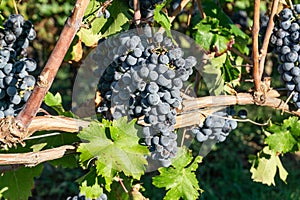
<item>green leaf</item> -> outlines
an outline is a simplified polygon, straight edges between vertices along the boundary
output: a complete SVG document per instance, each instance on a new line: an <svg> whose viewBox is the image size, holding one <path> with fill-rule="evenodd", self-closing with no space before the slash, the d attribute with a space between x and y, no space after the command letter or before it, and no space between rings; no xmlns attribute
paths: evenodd
<svg viewBox="0 0 300 200"><path fill-rule="evenodd" d="M27 200L31 195L31 189L33 188L34 184L34 178L35 178L41 175L43 169L43 165L41 164L37 166L32 168L24 167L22 167L14 171L12 171L6 172L1 174L0 179L0 188L4 188L7 187L8 189L3 193L3 197L8 199L12 199Z"/></svg>
<svg viewBox="0 0 300 200"><path fill-rule="evenodd" d="M232 34L246 40L250 39L248 38L250 37L246 34L239 28L234 24L228 24L230 31Z"/></svg>
<svg viewBox="0 0 300 200"><path fill-rule="evenodd" d="M213 47L214 48L216 52L221 53L226 52L228 48L228 44L229 44L232 38L231 38L227 36L227 37L220 35L215 35L214 42L215 40Z"/></svg>
<svg viewBox="0 0 300 200"><path fill-rule="evenodd" d="M38 152L44 148L47 144L48 143L38 143L40 144L35 144L30 147L33 151L34 152Z"/></svg>
<svg viewBox="0 0 300 200"><path fill-rule="evenodd" d="M55 96L50 92L49 92L45 95L44 99L44 103L48 106L55 110L56 111L58 115L62 115L68 117L74 117L75 115L70 111L65 111L62 104L62 98L60 94L58 93L57 92Z"/></svg>
<svg viewBox="0 0 300 200"><path fill-rule="evenodd" d="M215 34L210 31L214 29L212 28L218 26L218 21L214 19L207 18L202 20L194 27L195 32L193 33L195 41L198 44L207 51L211 50L215 40Z"/></svg>
<svg viewBox="0 0 300 200"><path fill-rule="evenodd" d="M273 151L280 153L286 153L292 151L297 142L289 131L280 131L282 132L277 132L273 134L272 134L265 139L266 142L270 147Z"/></svg>
<svg viewBox="0 0 300 200"><path fill-rule="evenodd" d="M127 30L129 27L129 20L132 18L128 11L129 11L129 9L128 0L127 2L122 0L114 0L113 4L111 6L110 5L108 9L111 14L104 26L100 30L103 35L103 37L107 37L116 33L123 30Z"/></svg>
<svg viewBox="0 0 300 200"><path fill-rule="evenodd" d="M127 176L131 176L135 179L139 179L144 173L147 162L145 155L149 153L148 148L138 144L139 138L137 135L137 130L135 127L135 119L128 123L127 122L127 118L125 117L112 122L112 123L104 119L102 125L97 122L92 122L89 127L82 130L78 135L83 140L88 142L80 144L78 151L80 153L80 162L83 167L87 167L90 160L96 159L95 163L98 175L100 175L105 178L106 184L106 189L110 191L110 184L112 183L113 177L117 175L117 173L122 172Z"/></svg>
<svg viewBox="0 0 300 200"><path fill-rule="evenodd" d="M299 150L298 145L300 141L300 132L299 134L300 126L300 122L297 117L291 117L289 118L284 120L282 124L279 125L273 124L266 130L273 134L268 135L266 139L266 142L270 147L273 151L281 153L293 152Z"/></svg>
<svg viewBox="0 0 300 200"><path fill-rule="evenodd" d="M171 37L171 31L170 33L171 28L171 24L168 16L163 10L164 5L165 7L166 2L161 4L156 5L154 12L154 14L153 19L164 28L167 34L167 35Z"/></svg>
<svg viewBox="0 0 300 200"><path fill-rule="evenodd" d="M198 184L197 178L196 177L195 172L198 167L198 163L202 162L202 158L198 155L192 162L193 158L190 152L186 148L181 148L178 154L174 160L172 160L172 167L166 168L159 168L160 175L153 177L153 183L156 187L161 188L166 188L167 192L163 200L174 200L182 198L190 200L191 199L197 199L201 190Z"/></svg>
<svg viewBox="0 0 300 200"><path fill-rule="evenodd" d="M211 95L217 95L221 94L224 90L224 86L225 82L223 78L221 69L226 60L226 54L224 54L218 57L214 57L213 53L209 55L208 54L206 58L206 63L203 68L202 75L202 76L207 87Z"/></svg>
<svg viewBox="0 0 300 200"><path fill-rule="evenodd" d="M96 179L95 184L91 186L87 186L87 181L85 181L81 184L80 189L80 193L86 196L86 198L88 198L97 199L103 192L103 190L98 183L97 176Z"/></svg>
<svg viewBox="0 0 300 200"><path fill-rule="evenodd" d="M286 179L288 174L287 172L282 165L282 164L279 158L276 154L276 153L270 150L268 146L258 153L257 160L253 163L251 168L250 171L252 173L252 177L251 178L256 182L260 182L264 184L271 185L275 185L275 180L274 180L278 167L280 177L282 181L286 182Z"/></svg>
<svg viewBox="0 0 300 200"><path fill-rule="evenodd" d="M86 29L88 28L81 28L78 32L77 34L82 41L86 46L91 47L97 45L99 39L103 37L102 36L101 34L96 34L92 32L94 31L90 28Z"/></svg>
<svg viewBox="0 0 300 200"><path fill-rule="evenodd" d="M224 64L222 68L221 69L223 78L225 82L230 82L239 78L240 72L235 66L234 68L230 60L229 56L227 56Z"/></svg>
<svg viewBox="0 0 300 200"><path fill-rule="evenodd" d="M231 24L233 23L229 16L225 14L221 8L214 2L216 1L203 1L202 5L206 15L212 18L218 19L220 23L220 25L225 27L229 24Z"/></svg>
<svg viewBox="0 0 300 200"><path fill-rule="evenodd" d="M58 106L62 104L62 98L60 94L58 93L57 92L55 96L50 92L49 92L45 95L44 99L44 103L48 106L52 107L54 106Z"/></svg>
<svg viewBox="0 0 300 200"><path fill-rule="evenodd" d="M69 169L72 168L77 168L78 166L78 160L76 156L74 155L68 155L66 156L65 156L61 158L54 160L49 161L50 164L56 167L69 168Z"/></svg>

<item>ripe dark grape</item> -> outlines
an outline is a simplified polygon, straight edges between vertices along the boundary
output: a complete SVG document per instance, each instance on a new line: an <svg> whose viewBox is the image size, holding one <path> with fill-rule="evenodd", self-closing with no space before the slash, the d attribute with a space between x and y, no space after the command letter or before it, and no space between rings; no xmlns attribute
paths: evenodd
<svg viewBox="0 0 300 200"><path fill-rule="evenodd" d="M101 61L107 59L106 68L101 75L97 87L103 99L99 106L95 109L103 117L113 119L117 119L126 115L129 119L138 118L142 118L147 125L143 130L143 140L152 152L151 158L159 160L163 166L171 165L170 158L175 156L177 151L177 145L174 126L176 123L176 108L180 108L182 103L181 90L183 86L183 82L187 80L197 62L196 58L190 56L185 58L182 50L172 42L172 40L161 33L156 33L148 26L143 26L144 33L122 33L118 36L108 38L102 45L103 48L98 47L93 57L94 61L104 63ZM120 44L126 47L128 50L120 52Z"/></svg>
<svg viewBox="0 0 300 200"><path fill-rule="evenodd" d="M4 29L0 29L0 89L0 97L1 101L0 112L0 117L15 116L20 111L23 106L27 101L35 84L36 80L34 76L30 75L30 72L32 72L37 68L37 64L35 60L30 58L25 57L27 54L26 49L30 46L30 41L34 39L36 35L33 25L30 21L25 21L22 15L14 14L9 16L8 20L4 24Z"/></svg>
<svg viewBox="0 0 300 200"><path fill-rule="evenodd" d="M196 140L199 142L204 142L208 140L215 140L218 142L223 142L232 130L236 129L237 127L237 121L233 120L229 112L225 112L221 111L223 112L217 112L212 115L208 116L205 120L204 123L196 127L193 127L191 130L192 135L195 135Z"/></svg>
<svg viewBox="0 0 300 200"><path fill-rule="evenodd" d="M295 96L300 89L300 76L299 55L300 51L299 38L300 21L298 20L298 16L300 13L300 4L295 4L293 10L289 8L284 8L279 14L279 18L275 18L275 26L271 37L270 42L273 46L276 54L278 54L279 61L281 62L278 67L278 72L280 73L282 81L283 81L286 87L290 92L294 91L294 98L292 98L298 108L300 108L300 99Z"/></svg>
<svg viewBox="0 0 300 200"><path fill-rule="evenodd" d="M246 119L247 117L247 111L243 109L242 109L238 111L238 116L243 119Z"/></svg>

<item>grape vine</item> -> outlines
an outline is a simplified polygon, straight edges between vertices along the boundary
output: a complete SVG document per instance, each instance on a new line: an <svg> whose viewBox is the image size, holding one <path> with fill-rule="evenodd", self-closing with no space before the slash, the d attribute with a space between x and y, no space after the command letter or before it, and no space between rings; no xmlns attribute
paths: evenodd
<svg viewBox="0 0 300 200"><path fill-rule="evenodd" d="M287 153L299 152L299 119L290 115L300 115L300 72L299 68L300 40L300 4L285 3L278 0L263 2L256 0L250 5L231 1L149 0L106 0L102 1L77 0L73 8L66 8L63 1L52 2L50 7L41 7L41 13L34 12L36 7L31 0L9 4L4 0L4 5L0 1L0 8L6 8L0 14L0 148L0 199L27 199L31 195L37 195L39 179L43 169L65 167L82 168L76 180L76 188L68 188L71 192L52 197L49 191L47 198L72 200L79 199L192 199L221 197L224 193L207 174L207 163L220 162L222 166L232 160L236 163L251 163L251 177L254 181L274 186L276 173L284 183L288 175L280 158ZM62 79L69 78L76 82L82 82L73 88L73 98L82 91L89 95L78 97L86 101L79 105L68 97L71 91L61 91L64 95L47 93L64 59L63 66L72 66L72 71L77 77L57 76ZM33 76L38 65L29 50L37 47L36 58L43 59L42 53L49 50L42 43L44 25L54 28L62 24L58 29L62 33L38 79ZM276 62L265 62L267 49L278 55L279 62L278 71L286 89L277 89L277 75L270 72L278 66ZM212 189L210 193L205 192L199 187L207 177L219 194ZM232 191L233 198L242 199L253 198L252 191L247 195ZM245 155L231 156L249 147L253 156L245 159ZM89 108L87 119L77 115L77 110ZM84 71L86 80L77 80L80 69ZM66 111L63 104L75 106L74 112ZM248 122L263 127L249 130ZM215 154L216 160L204 156L210 151ZM238 181L240 191L244 190L241 177ZM225 166L230 178L232 168ZM287 98L280 99L287 89ZM265 111L261 106L275 109ZM48 5L45 0L37 5ZM176 36L176 30L185 34ZM269 41L273 47L268 49ZM241 145L247 146L239 151ZM278 118L280 112L285 114ZM45 165L40 163L52 161ZM59 16L63 12L68 15ZM32 19L32 23L24 18ZM217 148L211 148L217 143ZM239 110L236 115L234 109Z"/></svg>

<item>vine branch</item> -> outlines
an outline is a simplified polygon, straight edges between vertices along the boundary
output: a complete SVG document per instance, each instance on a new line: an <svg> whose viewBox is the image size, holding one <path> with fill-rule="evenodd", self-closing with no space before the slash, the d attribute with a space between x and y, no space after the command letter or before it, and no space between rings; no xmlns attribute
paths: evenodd
<svg viewBox="0 0 300 200"><path fill-rule="evenodd" d="M134 14L134 23L135 21L136 25L139 25L140 23L141 15L140 8L140 4L139 0L133 0Z"/></svg>
<svg viewBox="0 0 300 200"><path fill-rule="evenodd" d="M37 84L34 89L28 101L25 105L24 109L17 115L16 120L22 124L24 128L27 128L38 111L41 105L45 95L51 86L54 79L67 51L77 32L80 27L84 14L90 0L77 0L72 12L71 16L67 19L66 23L60 35L60 37L47 62L43 70L38 78Z"/></svg>
<svg viewBox="0 0 300 200"><path fill-rule="evenodd" d="M206 18L206 15L202 7L202 0L197 0L197 3L200 14L202 19Z"/></svg>
<svg viewBox="0 0 300 200"><path fill-rule="evenodd" d="M229 105L248 105L255 104L254 96L250 93L239 93L235 95L231 95L209 96L197 98L191 98L183 100L183 108L176 118L177 124L173 127L177 128L181 128L198 125L205 120L206 116L215 112ZM38 152L37 152L6 154L0 154L0 165L18 165L20 164L28 166L34 166L43 162L60 158L69 152L74 153L75 151L75 147L70 145L63 146ZM53 130L77 133L83 128L88 127L89 123L88 121L60 116L36 116L33 120L28 129L31 132L46 130ZM267 96L265 103L261 105L284 111L295 115L300 116L300 111L294 111L290 109L289 105L279 98L280 94L274 90L270 90ZM145 125L142 119L137 124Z"/></svg>
<svg viewBox="0 0 300 200"><path fill-rule="evenodd" d="M19 153L12 153L0 154L0 165L24 165L30 167L36 166L37 165L46 161L53 160L60 158L61 158L67 154L71 153L75 153L75 147L71 145L66 145L62 146L37 152Z"/></svg>
<svg viewBox="0 0 300 200"><path fill-rule="evenodd" d="M254 3L254 19L252 31L253 52L253 77L254 81L255 91L260 92L261 78L259 74L259 57L258 44L259 26L260 4L260 0L255 0Z"/></svg>
<svg viewBox="0 0 300 200"><path fill-rule="evenodd" d="M261 80L264 70L265 60L266 58L269 41L272 33L272 31L274 27L274 21L273 19L277 11L278 7L279 0L273 0L272 4L272 8L266 32L264 38L263 44L260 53L261 53L260 55L259 72L259 76Z"/></svg>

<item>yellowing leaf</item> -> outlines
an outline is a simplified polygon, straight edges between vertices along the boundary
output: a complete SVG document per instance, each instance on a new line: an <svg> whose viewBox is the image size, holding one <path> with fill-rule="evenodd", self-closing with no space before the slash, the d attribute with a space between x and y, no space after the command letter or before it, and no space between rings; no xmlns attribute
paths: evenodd
<svg viewBox="0 0 300 200"><path fill-rule="evenodd" d="M250 171L252 173L252 177L251 177L254 181L269 185L275 185L275 181L274 179L278 168L280 174L279 174L281 179L285 182L288 174L287 172L282 165L280 160L278 156L274 152L270 150L268 146L258 153L258 157L255 163L254 161Z"/></svg>

